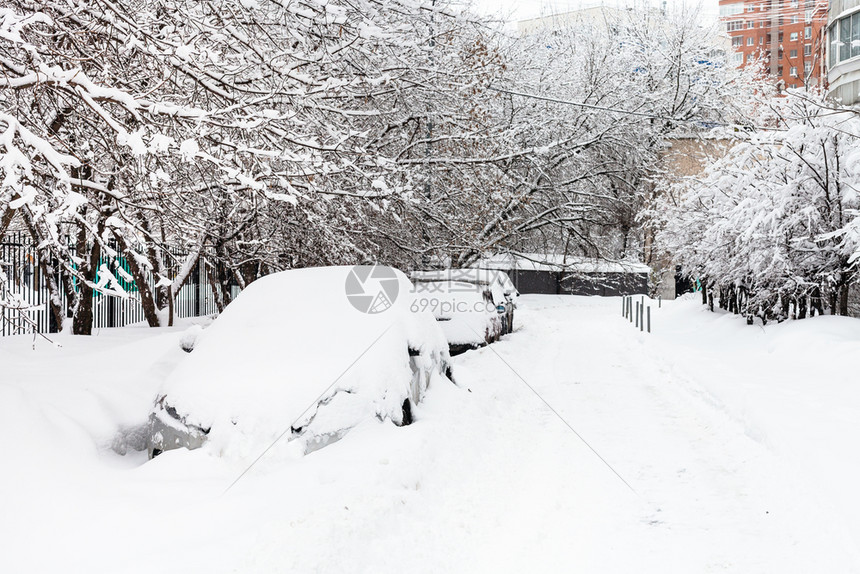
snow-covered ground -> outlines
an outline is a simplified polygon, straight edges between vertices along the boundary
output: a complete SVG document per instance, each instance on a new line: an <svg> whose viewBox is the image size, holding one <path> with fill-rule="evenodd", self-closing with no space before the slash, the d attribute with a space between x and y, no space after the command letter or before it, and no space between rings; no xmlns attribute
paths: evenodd
<svg viewBox="0 0 860 574"><path fill-rule="evenodd" d="M166 375L187 356L180 350L181 329L106 329L91 338L59 337L61 350L27 338L0 338L0 432L5 439L0 477L0 572L540 572L860 572L860 461L856 444L860 414L860 320L829 317L751 328L735 316L708 313L692 298L652 309L654 334L642 334L622 318L620 299L524 295L517 314L517 331L495 345L454 358L457 385L435 385L415 412L416 422L406 428L373 421L360 425L339 442L305 457L279 443L230 490L224 491L251 462L215 457L205 451L170 451L147 463L141 453L115 454L110 444L133 442ZM580 440L573 428L608 464Z"/></svg>

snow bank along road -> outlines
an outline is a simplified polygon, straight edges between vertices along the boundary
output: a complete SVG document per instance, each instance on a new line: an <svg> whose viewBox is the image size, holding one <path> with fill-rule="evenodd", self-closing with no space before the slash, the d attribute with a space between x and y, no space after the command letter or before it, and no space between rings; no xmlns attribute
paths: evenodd
<svg viewBox="0 0 860 574"><path fill-rule="evenodd" d="M642 334L620 317L620 299L532 296L522 298L517 331L496 345L455 358L457 386L433 387L408 428L373 422L357 427L343 440L304 458L280 443L230 491L223 491L249 462L222 459L206 451L171 451L147 463L137 452L120 457L108 448L123 428L127 439L145 418L160 380L184 356L178 346L181 330L114 329L88 339L63 338L61 350L20 338L0 340L0 429L5 440L0 479L0 572L375 572L401 569L416 572L860 572L860 459L858 455L860 321L830 317L751 328L735 317L705 312L694 300L672 302L653 312L654 334ZM526 386L526 382L598 452L612 470Z"/></svg>

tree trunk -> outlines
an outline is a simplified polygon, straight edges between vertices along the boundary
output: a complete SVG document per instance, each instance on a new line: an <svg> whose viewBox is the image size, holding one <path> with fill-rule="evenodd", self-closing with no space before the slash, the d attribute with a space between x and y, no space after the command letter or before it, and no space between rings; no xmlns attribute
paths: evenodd
<svg viewBox="0 0 860 574"><path fill-rule="evenodd" d="M846 316L848 315L849 288L848 285L841 285L839 289L838 300L839 311L839 315Z"/></svg>
<svg viewBox="0 0 860 574"><path fill-rule="evenodd" d="M0 216L0 240L5 235L6 231L10 225L13 218L17 210L12 209L7 207L2 212L2 216ZM15 199L19 197L18 194L14 194L12 199Z"/></svg>
<svg viewBox="0 0 860 574"><path fill-rule="evenodd" d="M84 262L79 268L79 272L84 280L78 279L78 304L75 310L72 323L72 332L76 335L92 335L94 315L93 309L94 299L94 290L88 285L86 280L95 283L97 279L97 275L101 256L101 246L98 240L94 240L91 248L87 244L87 229L82 225L79 230L77 242L77 254ZM96 229L100 238L104 231L104 222L100 221Z"/></svg>
<svg viewBox="0 0 860 574"><path fill-rule="evenodd" d="M219 314L223 312L226 305L224 295L216 278L216 272L210 265L206 272L206 276L212 289L214 301L218 310Z"/></svg>
<svg viewBox="0 0 860 574"><path fill-rule="evenodd" d="M810 315L823 315L823 304L821 295L821 291L819 286L815 286L811 292L810 301Z"/></svg>
<svg viewBox="0 0 860 574"><path fill-rule="evenodd" d="M114 234L121 251L125 254L129 267L139 294L145 319L150 327L156 327L160 326L160 320L153 292L150 287L146 273L146 268L142 266L136 257L136 254L129 247L126 241L118 234Z"/></svg>
<svg viewBox="0 0 860 574"><path fill-rule="evenodd" d="M223 243L219 243L215 245L215 262L207 274L215 296L216 305L221 313L232 300L230 289L230 273L225 262L227 259L227 254Z"/></svg>
<svg viewBox="0 0 860 574"><path fill-rule="evenodd" d="M57 279L58 272L54 261L45 258L45 256L50 257L50 254L39 251L39 265L48 289L48 299L50 310L56 324L58 332L62 331L65 325L65 319L63 309L60 284Z"/></svg>

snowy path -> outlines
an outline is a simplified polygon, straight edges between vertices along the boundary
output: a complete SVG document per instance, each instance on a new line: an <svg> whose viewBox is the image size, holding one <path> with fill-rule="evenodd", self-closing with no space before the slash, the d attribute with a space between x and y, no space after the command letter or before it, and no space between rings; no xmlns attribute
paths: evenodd
<svg viewBox="0 0 860 574"><path fill-rule="evenodd" d="M736 412L672 365L679 349L660 336L650 337L620 323L610 301L581 299L573 306L564 298L546 298L523 315L526 326L513 339L466 359L468 368L494 370L512 394L542 410L526 388L507 384L515 378L493 354L502 355L638 492L637 500L609 470L603 470L598 485L583 479L584 469L571 467L583 465L596 481L602 462L579 445L559 421L540 417L540 427L529 430L558 441L550 456L568 460L559 468L541 466L534 479L553 489L554 469L566 473L565 484L586 485L590 513L574 512L583 499L583 488L577 487L558 493L568 498L570 514L559 512L556 536L561 544L569 531L587 530L594 520L601 534L590 539L588 553L598 570L787 572L848 571L857 569L856 550L839 522L826 512L819 512L801 470L789 467L756 431L745 424L743 413ZM709 369L720 360L700 351L691 365ZM537 515L553 515L553 508L536 508ZM570 563L578 563L577 552L569 552ZM517 422L529 428L527 419Z"/></svg>
<svg viewBox="0 0 860 574"><path fill-rule="evenodd" d="M87 435L103 440L111 423L131 421L149 402L145 384L155 385L170 361L181 360L174 333L139 339L103 351L96 339L69 346L79 364L99 364L117 373L124 356L149 357L130 380L128 398L123 399L115 381L62 380L63 352L51 350L35 366L21 342L0 342L5 378L0 380L1 429L7 437L17 432L0 479L0 571L65 572L519 572L857 572L860 505L856 443L860 396L855 377L860 337L860 323L831 317L760 329L731 317L705 313L693 302L675 302L654 313L655 335L642 334L622 320L617 298L523 297L516 333L490 347L456 358L457 386L434 387L416 411L416 423L404 429L369 421L343 440L304 458L280 444L227 494L223 491L246 465L200 452L171 451L144 465L138 456L122 459L87 442ZM636 491L632 492L523 382L533 387ZM31 436L20 435L29 421L37 423ZM792 360L809 354L821 357L820 361Z"/></svg>

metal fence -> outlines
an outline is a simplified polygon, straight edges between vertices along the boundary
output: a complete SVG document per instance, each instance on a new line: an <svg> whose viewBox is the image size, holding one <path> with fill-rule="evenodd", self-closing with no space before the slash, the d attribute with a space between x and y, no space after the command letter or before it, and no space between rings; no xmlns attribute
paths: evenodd
<svg viewBox="0 0 860 574"><path fill-rule="evenodd" d="M23 232L12 232L0 238L0 266L8 279L0 288L0 300L8 300L10 295L16 296L27 308L23 311L0 307L0 336L38 332L45 333L58 331L50 310L47 282L39 266L36 248L29 235ZM146 321L137 288L133 281L127 280L130 276L128 264L123 256L103 257L101 263L105 263L109 269L117 270L114 277L129 297L115 296L97 292L93 294L93 328L120 327ZM188 279L175 298L174 316L179 318L210 315L216 313L215 295L206 273L208 262L203 254ZM172 277L187 254L177 249L170 249L165 262ZM62 309L67 309L66 294L61 288ZM154 278L148 273L150 287L154 286ZM239 288L234 286L231 295L235 297Z"/></svg>

